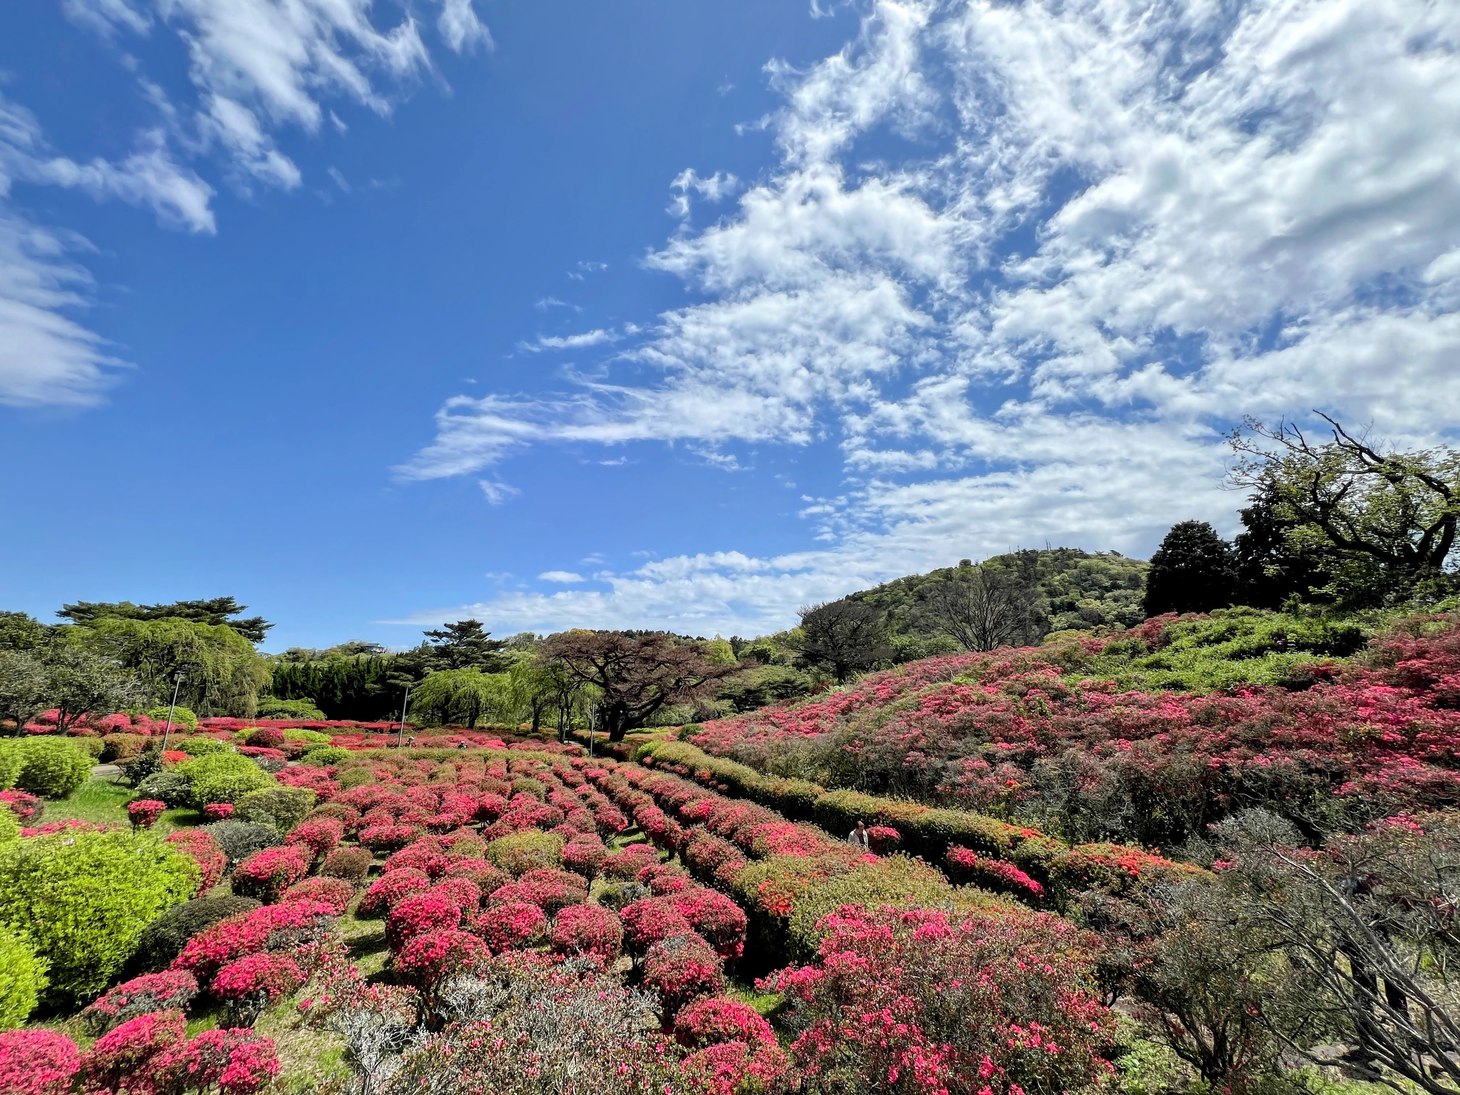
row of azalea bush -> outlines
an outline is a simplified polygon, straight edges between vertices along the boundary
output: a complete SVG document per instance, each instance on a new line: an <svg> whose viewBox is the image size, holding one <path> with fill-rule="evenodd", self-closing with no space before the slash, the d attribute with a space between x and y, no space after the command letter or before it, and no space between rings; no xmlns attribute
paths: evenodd
<svg viewBox="0 0 1460 1095"><path fill-rule="evenodd" d="M1240 687L1212 694L1123 690L1110 680L1082 678L1083 656L1116 639L929 659L868 677L852 687L802 704L774 707L685 729L688 742L763 773L809 774L823 786L942 802L1055 829L1073 841L1124 840L1165 848L1185 840L1239 809L1260 806L1346 829L1401 810L1442 808L1460 800L1460 615L1452 613L1406 619L1346 664L1314 662L1288 687ZM1160 617L1133 633L1154 657L1177 617Z"/></svg>
<svg viewBox="0 0 1460 1095"><path fill-rule="evenodd" d="M1037 904L1050 900L1061 906L1073 894L1093 889L1116 893L1143 878L1182 876L1192 868L1135 847L1100 842L1070 846L1029 826L1009 823L968 810L935 807L912 801L846 790L828 791L810 781L768 777L746 765L713 756L686 742L659 742L642 745L637 754L643 764L690 779L704 788L748 798L778 812L810 821L837 833L847 833L860 821L868 823L874 850L902 850L942 865L955 882L976 884L991 891L1005 892Z"/></svg>
<svg viewBox="0 0 1460 1095"><path fill-rule="evenodd" d="M0 953L8 932L32 959L32 998L57 1014L75 1013L70 1036L39 1027L0 1034L0 1090L27 1094L261 1092L282 1069L274 1044L251 1029L265 1011L292 1000L300 1022L342 1038L355 1067L386 1095L438 1086L537 1092L564 1068L586 1069L584 1090L717 1092L756 1091L1039 1092L1085 1086L1100 1074L1109 1019L1092 991L1092 941L1058 918L951 885L940 872L905 857L862 852L820 830L643 766L591 760L569 749L515 749L358 753L326 765L287 762L261 790L274 797L269 822L222 819L160 838L134 817L134 829L71 823L0 838ZM344 915L379 920L387 956L387 980L365 976L340 927ZM762 972L761 989L785 996L777 1031L757 1011L727 995L730 977ZM788 963L777 970L749 952L773 932ZM216 1015L219 1029L188 1037L187 1020ZM91 910L89 939L70 937L83 904ZM483 1029L494 1031L501 1052L480 1053ZM884 852L897 846L897 832L876 834ZM637 828L654 843L622 842ZM845 975L858 962L870 976Z"/></svg>

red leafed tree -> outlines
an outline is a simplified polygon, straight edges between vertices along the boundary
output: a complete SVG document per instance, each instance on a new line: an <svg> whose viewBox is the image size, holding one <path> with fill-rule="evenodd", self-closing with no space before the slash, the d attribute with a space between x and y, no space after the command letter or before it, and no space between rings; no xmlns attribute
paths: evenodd
<svg viewBox="0 0 1460 1095"><path fill-rule="evenodd" d="M636 633L574 630L551 636L542 646L542 656L578 681L595 686L600 694L598 709L610 741L621 741L629 730L642 726L664 707L701 698L712 684L738 671L738 665L718 662L704 644L662 632Z"/></svg>

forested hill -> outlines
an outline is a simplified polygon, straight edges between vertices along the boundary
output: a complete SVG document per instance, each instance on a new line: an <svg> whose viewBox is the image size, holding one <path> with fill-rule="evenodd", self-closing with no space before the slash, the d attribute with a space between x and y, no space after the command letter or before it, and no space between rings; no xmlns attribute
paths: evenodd
<svg viewBox="0 0 1460 1095"><path fill-rule="evenodd" d="M1076 548L1025 549L992 557L977 565L968 560L921 575L910 575L844 598L883 610L899 660L955 650L968 645L951 635L948 617L983 618L992 626L1011 616L1014 632L1005 641L1035 644L1049 632L1111 625L1134 626L1143 621L1142 598L1148 563L1113 552L1090 553Z"/></svg>

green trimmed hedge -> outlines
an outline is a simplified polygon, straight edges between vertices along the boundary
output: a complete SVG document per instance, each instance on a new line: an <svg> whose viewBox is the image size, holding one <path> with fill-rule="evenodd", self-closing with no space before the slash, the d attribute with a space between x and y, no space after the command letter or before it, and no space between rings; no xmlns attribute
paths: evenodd
<svg viewBox="0 0 1460 1095"><path fill-rule="evenodd" d="M6 928L0 928L0 1031L13 1029L23 1023L36 1006L40 994L48 984L46 976L47 963L38 957L26 937Z"/></svg>
<svg viewBox="0 0 1460 1095"><path fill-rule="evenodd" d="M45 798L58 799L67 797L90 779L94 758L75 742L66 738L43 736L24 740L19 743L20 769L14 785L22 790Z"/></svg>
<svg viewBox="0 0 1460 1095"><path fill-rule="evenodd" d="M276 786L276 781L267 773L250 759L229 751L195 757L179 765L175 771L189 780L192 790L192 803L197 809L210 802L236 803L250 792Z"/></svg>

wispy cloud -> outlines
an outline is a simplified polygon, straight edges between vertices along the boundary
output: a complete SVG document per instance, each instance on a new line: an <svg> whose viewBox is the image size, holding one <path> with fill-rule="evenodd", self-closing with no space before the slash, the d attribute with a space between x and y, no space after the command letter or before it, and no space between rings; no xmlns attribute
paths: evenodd
<svg viewBox="0 0 1460 1095"><path fill-rule="evenodd" d="M604 590L563 591L548 602L526 592L490 605L522 626L711 621L718 627L785 626L789 605L915 569L1043 540L1144 551L1170 522L1194 515L1228 522L1236 500L1219 490L1223 432L1243 414L1292 414L1318 402L1395 437L1453 437L1460 343L1460 15L1422 0L1147 4L1136 0L935 3L931 0L879 0L847 47L805 70L768 66L783 106L765 119L779 158L723 218L697 232L681 228L646 263L681 280L696 302L661 314L611 368L546 397L448 401L435 440L411 465L422 478L478 469L537 444L662 442L734 458L736 445L839 446L846 503L806 516L812 553L729 564L715 551L615 577ZM682 174L685 198L707 180Z"/></svg>
<svg viewBox="0 0 1460 1095"><path fill-rule="evenodd" d="M556 584L578 584L587 581L583 576L575 572L559 570L552 570L538 574L538 580Z"/></svg>
<svg viewBox="0 0 1460 1095"><path fill-rule="evenodd" d="M492 480L479 480L478 485L488 503L495 506L500 505L521 493L520 489L500 481Z"/></svg>
<svg viewBox="0 0 1460 1095"><path fill-rule="evenodd" d="M520 343L519 348L530 353L534 353L550 350L574 350L585 349L612 343L618 341L622 336L616 332L601 327L592 330L563 336L540 336L533 341Z"/></svg>
<svg viewBox="0 0 1460 1095"><path fill-rule="evenodd" d="M686 168L671 183L671 188L675 193L668 208L670 215L686 219L691 213L691 193L696 194L713 204L722 201L738 190L739 182L735 175L725 172L716 172L708 177L701 177L692 169Z"/></svg>

